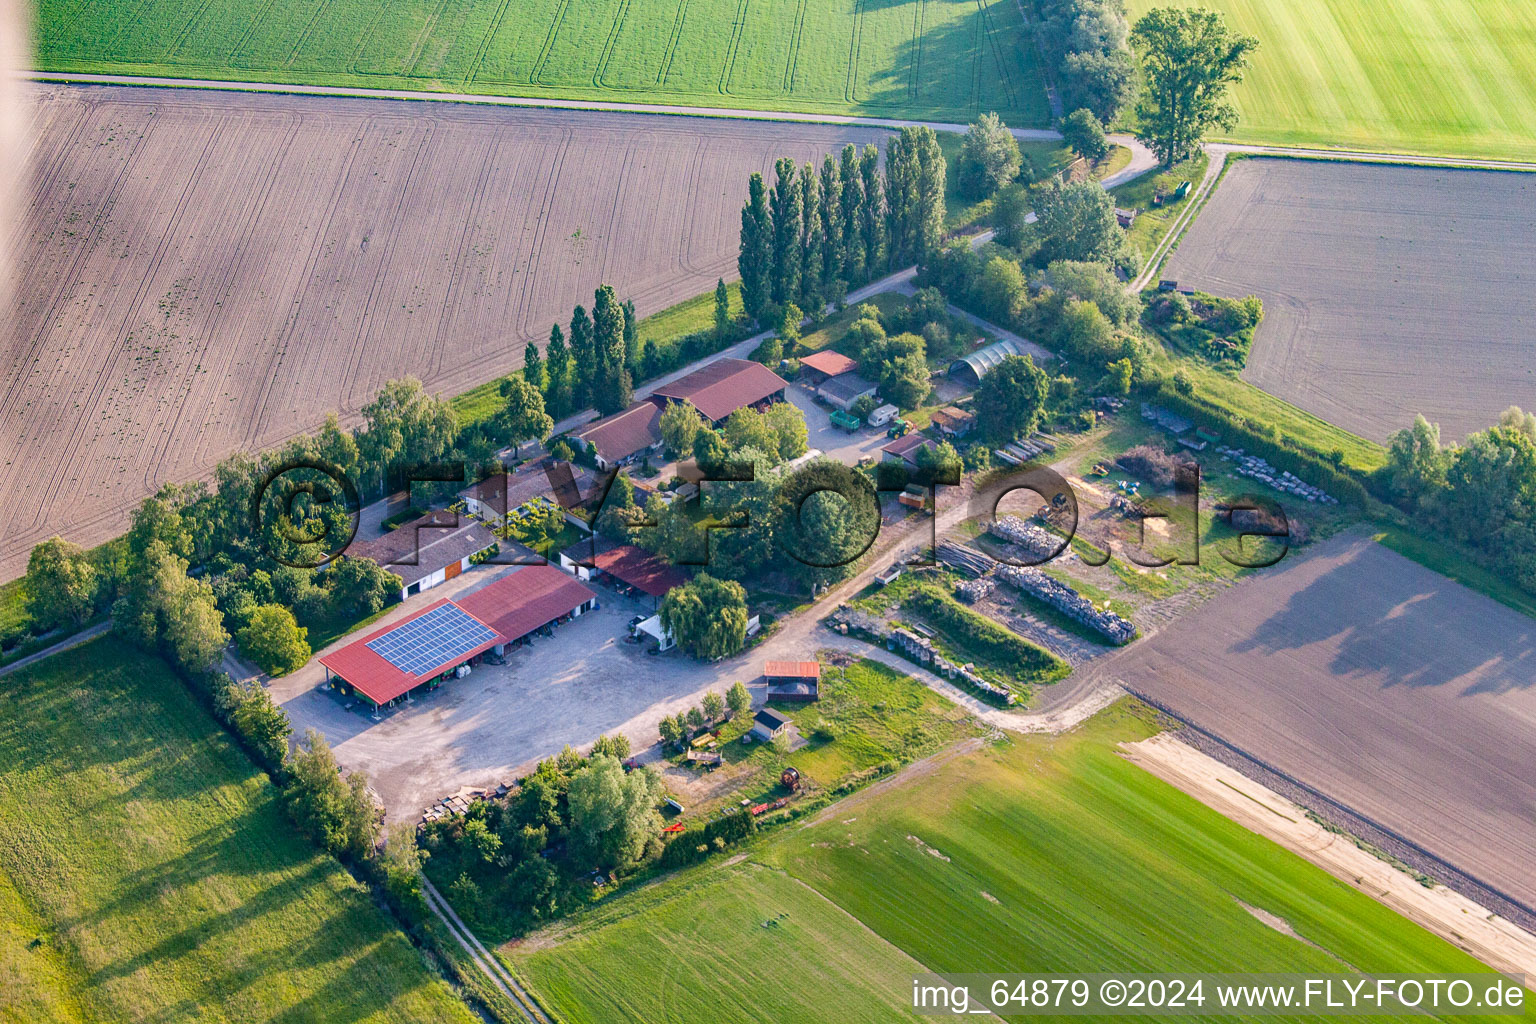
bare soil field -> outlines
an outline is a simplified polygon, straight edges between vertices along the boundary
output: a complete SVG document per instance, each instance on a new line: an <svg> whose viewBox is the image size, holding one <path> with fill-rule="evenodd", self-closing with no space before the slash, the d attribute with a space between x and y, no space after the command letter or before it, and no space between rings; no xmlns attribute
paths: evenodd
<svg viewBox="0 0 1536 1024"><path fill-rule="evenodd" d="M880 141L884 131L841 127L272 95L56 86L37 88L33 105L28 194L10 238L16 260L0 345L0 579L20 574L31 546L57 532L87 546L119 533L133 504L166 482L199 478L233 450L267 447L318 425L330 409L352 418L385 381L410 373L448 394L517 368L527 340L542 339L603 281L635 300L641 316L711 288L718 276L733 273L745 179L783 154L803 162L848 142Z"/></svg>
<svg viewBox="0 0 1536 1024"><path fill-rule="evenodd" d="M1493 423L1508 404L1536 404L1536 174L1252 158L1236 160L1171 259L1163 276L1221 295L1259 294L1266 310L1243 377L1266 391L1364 437L1383 442L1420 412L1441 425L1445 440L1458 440Z"/></svg>
<svg viewBox="0 0 1536 1024"><path fill-rule="evenodd" d="M1536 905L1536 876L1530 868L1536 842L1536 689L1536 623L1356 534L1345 534L1234 587L1171 627L1094 663L1087 671L1146 696L1259 759L1529 906Z"/></svg>

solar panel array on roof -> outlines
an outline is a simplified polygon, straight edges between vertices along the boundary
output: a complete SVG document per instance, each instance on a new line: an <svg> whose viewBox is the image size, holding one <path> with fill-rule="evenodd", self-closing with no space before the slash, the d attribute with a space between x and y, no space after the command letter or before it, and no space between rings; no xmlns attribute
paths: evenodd
<svg viewBox="0 0 1536 1024"><path fill-rule="evenodd" d="M467 654L479 646L494 640L497 634L453 604L444 604L367 643L367 647L401 671L418 676Z"/></svg>

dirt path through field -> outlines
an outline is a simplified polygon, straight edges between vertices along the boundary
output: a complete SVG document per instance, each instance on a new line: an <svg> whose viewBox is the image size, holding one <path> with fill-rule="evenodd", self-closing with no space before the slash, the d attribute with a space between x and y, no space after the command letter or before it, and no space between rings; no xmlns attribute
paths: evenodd
<svg viewBox="0 0 1536 1024"><path fill-rule="evenodd" d="M1245 828L1296 853L1337 878L1500 971L1525 975L1527 985L1536 991L1536 937L1443 885L1426 888L1407 874L1355 844L1349 836L1329 831L1314 822L1302 807L1164 732L1121 748L1126 758Z"/></svg>

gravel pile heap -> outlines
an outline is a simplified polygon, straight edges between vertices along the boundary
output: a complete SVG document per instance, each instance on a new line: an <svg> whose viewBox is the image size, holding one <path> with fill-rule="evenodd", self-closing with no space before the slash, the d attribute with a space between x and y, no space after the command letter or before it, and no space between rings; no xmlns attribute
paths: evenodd
<svg viewBox="0 0 1536 1024"><path fill-rule="evenodd" d="M997 567L995 577L1045 602L1074 620L1098 632L1117 645L1129 643L1136 635L1135 627L1130 621L1112 612L1099 610L1085 597L1069 586L1032 567L1019 567L1004 564Z"/></svg>

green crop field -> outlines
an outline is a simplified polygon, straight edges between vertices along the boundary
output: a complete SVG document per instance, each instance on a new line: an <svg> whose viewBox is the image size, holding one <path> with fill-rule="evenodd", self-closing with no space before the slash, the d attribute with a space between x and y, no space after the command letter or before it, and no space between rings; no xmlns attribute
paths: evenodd
<svg viewBox="0 0 1536 1024"><path fill-rule="evenodd" d="M1050 119L1033 41L1013 0L632 0L327 0L317 3L283 0L256 4L225 0L138 0L126 5L83 4L76 0L40 0L35 32L39 69L373 87L915 117L963 122L992 109L1016 126L1043 125Z"/></svg>
<svg viewBox="0 0 1536 1024"><path fill-rule="evenodd" d="M1224 13L1232 26L1259 39L1261 45L1236 96L1243 117L1235 136L1243 141L1536 160L1536 42L1536 23L1526 0L1177 0L1180 5L1201 6ZM1133 18L1169 0L1129 0Z"/></svg>
<svg viewBox="0 0 1536 1024"><path fill-rule="evenodd" d="M1116 745L1154 732L1132 705L1120 704L1068 736L1016 739L942 764L932 773L826 814L823 823L786 832L750 851L744 864L700 867L665 884L625 896L568 929L504 951L563 1019L575 1024L608 1020L797 1019L774 1012L798 1005L835 1009L814 1015L862 1020L909 993L905 961L939 972L1212 971L1383 972L1420 973L1487 970L1465 954L1282 848L1245 830L1120 757ZM770 960L774 982L752 987L783 1006L758 1006L732 995ZM1298 938L1263 922L1249 907L1282 918ZM859 982L826 994L827 981L846 973ZM638 948L664 949L667 955L636 960ZM826 938L828 914L847 921Z"/></svg>
<svg viewBox="0 0 1536 1024"><path fill-rule="evenodd" d="M0 713L0 1021L227 1021L472 1022L475 1018L339 865L298 837L280 809L274 788L159 662L105 637L6 678Z"/></svg>

